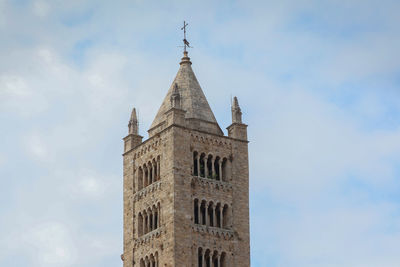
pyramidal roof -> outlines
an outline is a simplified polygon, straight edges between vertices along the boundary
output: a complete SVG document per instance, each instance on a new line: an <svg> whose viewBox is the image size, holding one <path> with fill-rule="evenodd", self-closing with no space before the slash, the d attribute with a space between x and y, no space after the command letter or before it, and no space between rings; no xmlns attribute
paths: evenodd
<svg viewBox="0 0 400 267"><path fill-rule="evenodd" d="M185 112L185 119L196 119L207 124L214 124L218 128L215 133L223 134L219 126L207 100L191 67L191 62L186 51L185 50L184 55L181 61L179 70L167 93L167 94L162 103L155 118L152 123L150 129L152 129L156 127L166 120L165 112L167 112L171 107L171 96L176 88L177 87L180 95L181 107Z"/></svg>

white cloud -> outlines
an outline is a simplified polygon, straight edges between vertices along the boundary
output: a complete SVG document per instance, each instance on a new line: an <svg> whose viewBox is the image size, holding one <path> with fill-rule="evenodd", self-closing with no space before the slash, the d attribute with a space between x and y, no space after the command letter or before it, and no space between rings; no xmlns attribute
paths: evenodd
<svg viewBox="0 0 400 267"><path fill-rule="evenodd" d="M75 261L75 246L71 240L68 228L63 224L56 222L48 222L46 223L40 224L27 231L27 235L22 238L32 247L36 254L36 259L38 262L38 266L71 266Z"/></svg>
<svg viewBox="0 0 400 267"><path fill-rule="evenodd" d="M68 169L56 168L52 170L51 179L56 180L57 182L57 188L53 188L59 193L56 194L64 196L62 197L73 201L80 200L78 201L105 200L109 200L120 193L121 179L112 174L107 174L98 170L85 168L77 169Z"/></svg>
<svg viewBox="0 0 400 267"><path fill-rule="evenodd" d="M98 197L99 196L103 194L105 190L105 184L100 179L100 177L94 177L93 174L85 174L80 177L78 185L79 187L79 191L83 194L90 196Z"/></svg>
<svg viewBox="0 0 400 267"><path fill-rule="evenodd" d="M8 97L13 98L25 98L31 96L32 94L31 90L24 79L22 77L15 75L8 74L4 74L0 76L0 100L4 100Z"/></svg>
<svg viewBox="0 0 400 267"><path fill-rule="evenodd" d="M89 193L97 193L101 191L102 191L101 187L98 181L93 177L86 177L81 180L80 185L83 191Z"/></svg>
<svg viewBox="0 0 400 267"><path fill-rule="evenodd" d="M47 16L50 11L50 7L49 5L46 1L42 0L37 0L33 2L33 13L37 16L42 18Z"/></svg>
<svg viewBox="0 0 400 267"><path fill-rule="evenodd" d="M6 156L1 153L0 154L0 166L6 165L5 164L7 161Z"/></svg>
<svg viewBox="0 0 400 267"><path fill-rule="evenodd" d="M400 239L398 224L392 224L394 215L397 208L393 205L388 203L376 204L366 203L365 199L359 199L353 196L338 196L335 203L332 203L329 208L325 205L315 206L322 203L313 204L306 206L296 205L297 209L289 211L284 208L279 212L274 214L263 222L253 222L254 230L254 249L260 252L260 261L269 262L268 257L275 257L277 252L286 256L280 257L274 266L305 266L314 267L342 266L346 267L359 266L373 267L377 266L396 267L400 258L395 248ZM255 218L262 220L262 216L258 213ZM266 250L273 254L262 254ZM266 243L267 249L263 246L266 240L270 241ZM262 229L269 229L268 232Z"/></svg>
<svg viewBox="0 0 400 267"><path fill-rule="evenodd" d="M269 103L276 112L268 116L262 131L257 131L252 137L255 147L252 147L253 157L252 165L256 175L253 182L258 191L268 188L270 194L277 194L284 198L305 198L304 193L317 193L345 180L351 175L355 176L367 183L390 188L395 181L394 173L395 167L390 159L397 159L400 154L400 130L369 132L363 131L358 122L353 119L333 104L327 103L302 90L296 89L280 96L275 103ZM251 121L254 125L264 120L260 119ZM268 153L260 148L267 148Z"/></svg>
<svg viewBox="0 0 400 267"><path fill-rule="evenodd" d="M11 259L11 262L20 262L25 260L29 260L29 266L36 267L50 267L57 266L61 267L68 266L75 266L78 253L79 244L75 243L74 237L76 234L64 223L55 220L43 221L32 223L32 220L23 215L21 218L28 220L31 224L26 221L19 221L13 222L14 230L2 233L3 238L0 242L2 249L0 253L0 262L3 262L5 254L9 253L12 255L19 255L20 260Z"/></svg>
<svg viewBox="0 0 400 267"><path fill-rule="evenodd" d="M48 148L43 136L41 136L35 133L32 134L24 138L26 150L31 157L36 160L49 160L49 148Z"/></svg>
<svg viewBox="0 0 400 267"><path fill-rule="evenodd" d="M31 101L34 93L27 80L22 76L18 74L4 73L0 75L0 111L6 112L10 111L19 113L20 114L28 114L27 110L32 105ZM32 109L40 110L45 105L41 105L42 99L38 98L33 105L37 104L40 106Z"/></svg>

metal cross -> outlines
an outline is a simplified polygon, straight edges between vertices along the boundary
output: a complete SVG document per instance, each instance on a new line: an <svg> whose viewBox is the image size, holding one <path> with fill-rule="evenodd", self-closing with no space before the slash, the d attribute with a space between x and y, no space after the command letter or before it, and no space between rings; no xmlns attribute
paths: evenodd
<svg viewBox="0 0 400 267"><path fill-rule="evenodd" d="M186 27L188 26L188 22L187 24L185 20L183 26L183 27L180 29L184 31L184 37L183 41L184 45L184 50L186 53L186 48L189 47L187 48L191 48L188 41L187 42L186 35Z"/></svg>

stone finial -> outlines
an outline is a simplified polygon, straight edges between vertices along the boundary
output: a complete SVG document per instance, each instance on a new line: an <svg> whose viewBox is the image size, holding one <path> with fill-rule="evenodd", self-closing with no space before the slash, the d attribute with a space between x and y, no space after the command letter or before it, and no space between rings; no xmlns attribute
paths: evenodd
<svg viewBox="0 0 400 267"><path fill-rule="evenodd" d="M174 108L181 109L181 99L179 91L178 85L176 82L174 85L173 91L171 95L171 107Z"/></svg>
<svg viewBox="0 0 400 267"><path fill-rule="evenodd" d="M235 96L233 100L232 107L231 106L232 116L232 123L242 123L242 114L238 101L237 97Z"/></svg>
<svg viewBox="0 0 400 267"><path fill-rule="evenodd" d="M188 58L188 52L186 51L183 52L184 55L181 60L180 65L184 64L188 64L192 65L192 61L191 63L189 56Z"/></svg>
<svg viewBox="0 0 400 267"><path fill-rule="evenodd" d="M133 108L130 119L128 126L129 130L129 134L139 135L138 134L138 121L137 117L136 110L137 109Z"/></svg>

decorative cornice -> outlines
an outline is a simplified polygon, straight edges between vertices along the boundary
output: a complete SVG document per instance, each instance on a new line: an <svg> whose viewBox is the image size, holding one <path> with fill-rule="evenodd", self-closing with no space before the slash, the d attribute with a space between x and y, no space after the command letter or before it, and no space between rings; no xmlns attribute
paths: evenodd
<svg viewBox="0 0 400 267"><path fill-rule="evenodd" d="M198 176L192 176L192 181L195 182L204 187L206 186L210 188L214 188L218 190L227 191L231 191L233 187L232 186L230 183L213 179L200 177Z"/></svg>
<svg viewBox="0 0 400 267"><path fill-rule="evenodd" d="M137 247L148 243L155 239L160 237L164 231L164 227L162 226L146 234L141 236L134 240L134 247Z"/></svg>
<svg viewBox="0 0 400 267"><path fill-rule="evenodd" d="M226 240L231 240L234 236L234 231L229 229L225 229L221 228L208 226L196 224L192 224L192 228L193 232L204 233L206 233L217 237L222 238Z"/></svg>
<svg viewBox="0 0 400 267"><path fill-rule="evenodd" d="M161 189L162 185L162 180L155 182L149 185L137 192L133 195L133 200L136 201L141 199L141 198L145 197L149 194L156 191Z"/></svg>
<svg viewBox="0 0 400 267"><path fill-rule="evenodd" d="M249 143L249 141L235 138L223 135L219 135L212 133L195 129L190 128L175 124L171 124L171 125L165 128L156 134L150 137L141 144L138 146L127 151L122 154L123 156L127 154L133 150L137 149L142 146L146 143L152 140L154 139L152 138L158 137L163 133L167 131L173 127L175 127L199 133L213 136L231 141L236 141L244 143Z"/></svg>

